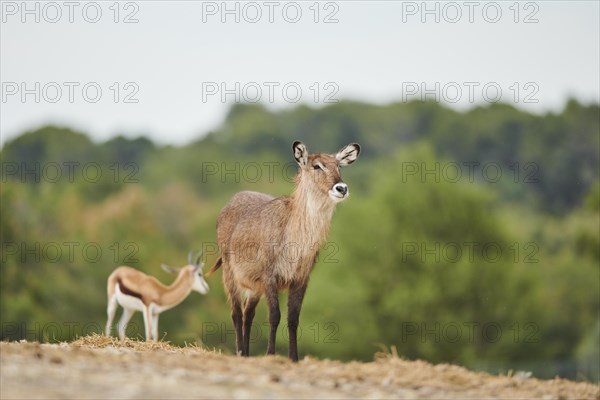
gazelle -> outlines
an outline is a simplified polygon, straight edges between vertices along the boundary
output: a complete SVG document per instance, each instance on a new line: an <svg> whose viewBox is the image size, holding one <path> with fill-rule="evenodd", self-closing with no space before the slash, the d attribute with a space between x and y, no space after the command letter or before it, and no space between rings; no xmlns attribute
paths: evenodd
<svg viewBox="0 0 600 400"><path fill-rule="evenodd" d="M297 141L292 144L293 155L300 168L295 180L295 188L291 196L274 197L262 193L247 191L237 193L222 210L217 220L217 238L221 254L207 276L223 266L223 281L232 309L232 317L235 328L237 353L243 356L249 356L249 338L256 307L262 295L266 297L269 313L270 331L267 354L275 354L275 338L280 319L278 292L289 288L288 308L289 356L293 361L298 361L297 332L301 307L311 271L315 263L319 248L326 240L336 204L347 198L349 194L347 185L341 179L339 167L349 165L357 159L361 147L357 144L349 144L335 154L309 154L305 145ZM242 294L246 297L242 305Z"/></svg>
<svg viewBox="0 0 600 400"><path fill-rule="evenodd" d="M106 335L111 336L112 323L118 304L124 309L118 325L118 332L120 339L124 339L126 327L132 316L137 311L143 312L146 340L158 340L158 320L159 314L178 305L194 290L202 294L207 294L209 288L202 274L203 263L200 263L201 254L197 256L196 262L192 262L193 251L188 254L188 265L177 269L164 264L160 265L166 272L179 274L171 286L166 286L153 277L127 266L120 266L109 275L107 288L108 296Z"/></svg>

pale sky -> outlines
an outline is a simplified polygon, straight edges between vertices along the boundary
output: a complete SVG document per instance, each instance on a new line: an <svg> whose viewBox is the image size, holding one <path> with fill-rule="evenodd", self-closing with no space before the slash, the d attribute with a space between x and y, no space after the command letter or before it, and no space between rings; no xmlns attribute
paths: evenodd
<svg viewBox="0 0 600 400"><path fill-rule="evenodd" d="M499 100L533 112L560 111L569 95L585 103L600 101L600 9L598 1L563 2L557 1L444 2L288 1L226 2L167 1L99 2L32 2L2 1L0 77L2 84L0 125L1 143L25 131L51 122L88 132L94 140L102 141L121 133L132 137L144 134L160 144L186 144L220 125L233 102L258 100L274 110L304 104L320 108L333 100L351 99L380 104L424 98L441 102L461 110Z"/></svg>

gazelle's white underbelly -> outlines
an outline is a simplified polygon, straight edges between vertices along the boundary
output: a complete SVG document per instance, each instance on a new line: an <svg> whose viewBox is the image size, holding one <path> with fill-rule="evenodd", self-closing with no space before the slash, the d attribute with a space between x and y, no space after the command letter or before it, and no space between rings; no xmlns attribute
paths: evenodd
<svg viewBox="0 0 600 400"><path fill-rule="evenodd" d="M128 295L121 292L118 283L115 287L115 295L118 303L121 307L136 311L144 311L145 307L144 303L138 298L134 296ZM160 306L155 303L150 303L149 309L152 314L159 314L166 310L172 308L172 306Z"/></svg>
<svg viewBox="0 0 600 400"><path fill-rule="evenodd" d="M173 307L174 306L159 306L159 305L155 303L151 303L150 308L153 314L159 314Z"/></svg>
<svg viewBox="0 0 600 400"><path fill-rule="evenodd" d="M117 301L121 307L137 311L143 311L145 307L143 303L139 298L132 296L124 294L120 291L118 283L115 287L115 293Z"/></svg>

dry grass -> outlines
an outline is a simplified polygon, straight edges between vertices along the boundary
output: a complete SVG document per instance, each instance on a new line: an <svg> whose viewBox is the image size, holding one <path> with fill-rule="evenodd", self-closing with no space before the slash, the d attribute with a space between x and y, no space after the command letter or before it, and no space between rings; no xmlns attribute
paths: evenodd
<svg viewBox="0 0 600 400"><path fill-rule="evenodd" d="M174 353L200 352L204 353L210 351L200 347L195 344L188 344L184 347L175 346L166 341L149 342L136 339L126 338L123 341L115 337L111 337L94 333L92 335L81 337L71 343L72 346L81 348L96 349L112 348L127 349L139 352L158 351Z"/></svg>
<svg viewBox="0 0 600 400"><path fill-rule="evenodd" d="M373 362L344 362L306 357L298 363L293 363L283 356L262 356L246 358L222 354L193 345L178 347L166 342L148 342L129 339L121 340L100 335L81 337L73 343L50 344L28 343L0 343L0 398L222 398L431 398L595 399L600 400L600 386L588 383L578 383L562 379L541 380L522 374L495 376L481 372L473 372L459 366L445 364L433 365L421 360L412 361L403 359L394 347L382 349Z"/></svg>

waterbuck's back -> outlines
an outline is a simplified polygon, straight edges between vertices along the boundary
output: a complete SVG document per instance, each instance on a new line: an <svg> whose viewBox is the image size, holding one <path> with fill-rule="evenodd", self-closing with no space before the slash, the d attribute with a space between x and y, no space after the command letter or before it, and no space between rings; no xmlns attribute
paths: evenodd
<svg viewBox="0 0 600 400"><path fill-rule="evenodd" d="M235 194L232 198L220 212L217 222L217 238L222 253L226 253L225 250L230 249L230 245L233 235L238 235L250 227L263 212L263 209L274 199L273 197L262 193L249 191L244 191ZM226 260L227 255L223 254Z"/></svg>
<svg viewBox="0 0 600 400"><path fill-rule="evenodd" d="M282 247L286 246L286 230L290 215L290 198L286 196L276 198L262 193L247 191L237 193L223 209L218 217L217 226L217 238L224 264L224 268L230 268L238 281L242 286L253 289L258 281L262 281L266 277L282 280L274 271L278 266L282 251Z"/></svg>

